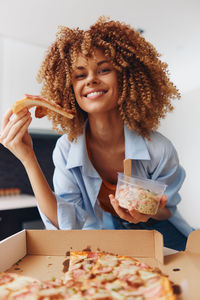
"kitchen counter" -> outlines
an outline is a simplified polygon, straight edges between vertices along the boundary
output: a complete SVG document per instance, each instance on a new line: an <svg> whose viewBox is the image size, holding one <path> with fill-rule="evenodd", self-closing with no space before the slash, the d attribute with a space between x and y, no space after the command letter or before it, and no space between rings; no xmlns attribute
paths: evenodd
<svg viewBox="0 0 200 300"><path fill-rule="evenodd" d="M17 209L31 207L35 207L37 206L36 201L34 196L30 195L22 194L18 194L20 195L4 196L0 196L0 211L3 210Z"/></svg>
<svg viewBox="0 0 200 300"><path fill-rule="evenodd" d="M19 194L20 195L4 196L0 196L0 240L1 240L15 233L16 233L25 228L24 224L37 221L36 222L41 221L36 202L35 197L31 195Z"/></svg>

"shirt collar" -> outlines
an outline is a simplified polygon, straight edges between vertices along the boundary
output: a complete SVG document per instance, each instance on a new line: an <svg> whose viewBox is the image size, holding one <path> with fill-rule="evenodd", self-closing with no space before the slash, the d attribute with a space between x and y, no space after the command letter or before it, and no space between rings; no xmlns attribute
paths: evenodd
<svg viewBox="0 0 200 300"><path fill-rule="evenodd" d="M150 157L148 149L144 138L138 134L135 130L131 130L124 126L125 142L125 158L129 158L135 160L150 160Z"/></svg>
<svg viewBox="0 0 200 300"><path fill-rule="evenodd" d="M83 173L89 176L94 177L99 177L98 173L97 172L93 166L89 158L87 150L86 141L86 127L87 121L84 125L83 132L83 134L79 136L78 135L77 141L73 141L71 144L71 145L68 156L68 161L66 167L68 169L69 169L77 167L82 167L83 169Z"/></svg>
<svg viewBox="0 0 200 300"><path fill-rule="evenodd" d="M79 167L83 167L83 173L93 177L99 177L98 173L93 166L88 156L86 144L86 122L85 124L83 134L78 137L76 142L72 141L68 156L68 161L66 167L68 169ZM125 158L129 158L135 160L150 160L150 157L145 140L144 138L138 135L136 131L128 129L125 125L124 127L125 141Z"/></svg>

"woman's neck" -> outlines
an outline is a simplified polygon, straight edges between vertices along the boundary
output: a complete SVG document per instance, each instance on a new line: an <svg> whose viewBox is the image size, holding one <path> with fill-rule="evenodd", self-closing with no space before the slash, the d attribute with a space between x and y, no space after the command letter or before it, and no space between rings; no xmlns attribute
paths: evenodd
<svg viewBox="0 0 200 300"><path fill-rule="evenodd" d="M124 142L124 124L119 115L113 114L103 114L100 116L88 116L89 124L88 131L90 138L91 142L97 144L95 145L106 147L107 145L110 146L118 145Z"/></svg>

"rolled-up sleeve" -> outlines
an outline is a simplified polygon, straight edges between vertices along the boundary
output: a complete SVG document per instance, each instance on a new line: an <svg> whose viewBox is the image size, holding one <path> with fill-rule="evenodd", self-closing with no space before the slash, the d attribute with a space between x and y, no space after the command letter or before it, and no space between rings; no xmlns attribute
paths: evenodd
<svg viewBox="0 0 200 300"><path fill-rule="evenodd" d="M54 156L55 168L53 180L54 188L57 201L57 205L58 223L60 229L82 229L87 217L87 213L84 209L81 194L78 186L72 173L63 166L57 159L59 158Z"/></svg>
<svg viewBox="0 0 200 300"><path fill-rule="evenodd" d="M50 230L65 229L65 230L70 229L68 230L77 229L82 229L87 217L87 213L83 210L79 204L80 203L68 203L67 200L68 196L66 194L64 197L59 196L55 194L55 195L57 202L57 211L59 228L58 228L54 225L52 223L42 212L38 205L38 209L42 220L44 224L46 229ZM74 200L77 201L77 199ZM72 196L71 199L72 201Z"/></svg>
<svg viewBox="0 0 200 300"><path fill-rule="evenodd" d="M46 229L51 230L57 230L58 228L54 225L52 223L45 215L46 214L43 214L39 207L39 205L37 206L38 208L38 210L40 214L42 220Z"/></svg>
<svg viewBox="0 0 200 300"><path fill-rule="evenodd" d="M166 193L168 200L168 202L166 206L170 211L172 215L175 213L177 205L178 205L181 200L181 195L180 197L179 191L184 181L185 177L185 170L180 166L176 168L178 169L177 170L174 175L174 181L169 183L168 187L166 189L165 195Z"/></svg>
<svg viewBox="0 0 200 300"><path fill-rule="evenodd" d="M167 197L168 201L166 206L170 211L172 215L175 213L177 205L181 201L181 197L179 193L179 191L184 181L185 177L186 176L185 171L181 165L180 166L179 161L177 153L173 145L168 139L164 139L162 142L162 148L161 146L162 151L161 152L159 147L158 149L161 154L157 157L161 158L157 162L157 164L152 173L152 179L157 180L167 185L167 187L165 191L165 195L167 195Z"/></svg>

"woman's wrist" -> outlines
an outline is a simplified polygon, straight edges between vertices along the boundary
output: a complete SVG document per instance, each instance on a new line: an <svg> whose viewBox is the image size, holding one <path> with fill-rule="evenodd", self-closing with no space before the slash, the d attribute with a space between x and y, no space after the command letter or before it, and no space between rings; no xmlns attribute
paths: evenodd
<svg viewBox="0 0 200 300"><path fill-rule="evenodd" d="M25 169L27 170L35 165L35 163L38 163L37 160L36 156L34 152L35 151L31 151L29 154L24 157L21 161Z"/></svg>
<svg viewBox="0 0 200 300"><path fill-rule="evenodd" d="M171 217L171 213L167 207L162 207L164 208L160 208L157 213L153 216L152 215L152 219L159 220L159 221L164 220L166 220L170 218Z"/></svg>

